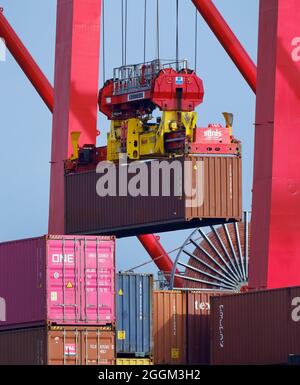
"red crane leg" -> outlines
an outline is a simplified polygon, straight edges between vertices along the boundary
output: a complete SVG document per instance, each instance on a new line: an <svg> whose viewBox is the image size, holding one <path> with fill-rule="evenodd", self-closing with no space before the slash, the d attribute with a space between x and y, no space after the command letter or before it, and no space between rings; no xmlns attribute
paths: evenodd
<svg viewBox="0 0 300 385"><path fill-rule="evenodd" d="M211 0L192 0L194 4L200 13L216 36L219 41L233 61L253 91L256 92L256 67L255 65L241 44Z"/></svg>
<svg viewBox="0 0 300 385"><path fill-rule="evenodd" d="M52 138L51 175L49 223L49 234L64 234L64 173L63 160L69 158L73 152L71 137L71 132L80 132L79 146L96 143L97 106L99 63L100 39L101 0L57 0L57 19L55 65L55 78L54 85L55 93Z"/></svg>
<svg viewBox="0 0 300 385"><path fill-rule="evenodd" d="M165 277L169 282L169 274L171 273L173 266L173 262L167 253L164 249L159 241L158 237L152 234L147 234L143 235L139 235L138 238L141 243L147 251L160 271L167 273ZM175 287L182 287L182 280L175 277L174 282ZM180 273L176 270L177 274Z"/></svg>
<svg viewBox="0 0 300 385"><path fill-rule="evenodd" d="M253 288L273 288L300 285L300 158L299 154L300 132L300 9L299 0L260 0L258 63L255 145L254 170L252 229L250 266L249 271L249 285Z"/></svg>
<svg viewBox="0 0 300 385"><path fill-rule="evenodd" d="M7 47L10 52L25 74L39 94L51 112L53 112L54 96L53 88L32 57L16 33L10 25L0 10L0 37L4 38Z"/></svg>

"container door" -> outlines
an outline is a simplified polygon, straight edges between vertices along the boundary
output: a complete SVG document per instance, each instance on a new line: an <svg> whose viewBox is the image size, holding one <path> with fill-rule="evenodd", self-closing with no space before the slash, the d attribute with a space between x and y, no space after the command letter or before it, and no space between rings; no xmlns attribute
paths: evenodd
<svg viewBox="0 0 300 385"><path fill-rule="evenodd" d="M72 324L80 322L80 315L79 311L80 305L80 294L79 289L81 262L81 250L79 241L75 238L65 237L58 237L56 240L53 236L48 242L48 259L47 290L48 312L48 320L53 323Z"/></svg>
<svg viewBox="0 0 300 385"><path fill-rule="evenodd" d="M77 329L68 329L60 327L59 326L56 330L54 326L48 333L48 364L53 365L80 365L80 335Z"/></svg>
<svg viewBox="0 0 300 385"><path fill-rule="evenodd" d="M114 264L115 244L114 240L109 239L105 240L87 238L83 238L80 242L81 256L82 254L81 269L80 296L81 300L80 313L80 318L84 323L91 324L111 324L115 319L114 288L114 279L115 269Z"/></svg>
<svg viewBox="0 0 300 385"><path fill-rule="evenodd" d="M81 331L81 347L82 345L81 364L84 365L114 365L115 361L115 335L113 331L103 330L99 328L90 328L85 329Z"/></svg>
<svg viewBox="0 0 300 385"><path fill-rule="evenodd" d="M152 276L148 275L130 274L117 274L117 289L116 293L117 311L117 353L132 354L143 357L152 354L152 294Z"/></svg>
<svg viewBox="0 0 300 385"><path fill-rule="evenodd" d="M187 364L186 345L186 328L187 324L186 307L186 292L156 291L154 294L154 305L153 309L154 315L154 364Z"/></svg>

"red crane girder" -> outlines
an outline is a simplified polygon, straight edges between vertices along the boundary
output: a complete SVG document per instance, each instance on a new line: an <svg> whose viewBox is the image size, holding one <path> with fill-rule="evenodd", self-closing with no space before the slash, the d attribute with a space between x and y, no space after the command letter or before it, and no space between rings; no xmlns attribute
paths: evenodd
<svg viewBox="0 0 300 385"><path fill-rule="evenodd" d="M214 33L219 41L233 61L255 94L256 90L256 67L252 60L220 13L211 0L192 0L194 4L208 25Z"/></svg>
<svg viewBox="0 0 300 385"><path fill-rule="evenodd" d="M53 112L54 96L54 92L52 86L39 67L35 61L18 36L8 22L0 9L0 35L5 41L7 47L23 71L43 100L51 112Z"/></svg>
<svg viewBox="0 0 300 385"><path fill-rule="evenodd" d="M256 114L252 222L251 255L249 270L249 285L253 288L274 288L296 286L300 285L300 161L298 145L300 141L300 132L299 128L300 118L300 5L299 0L260 0L260 7Z"/></svg>

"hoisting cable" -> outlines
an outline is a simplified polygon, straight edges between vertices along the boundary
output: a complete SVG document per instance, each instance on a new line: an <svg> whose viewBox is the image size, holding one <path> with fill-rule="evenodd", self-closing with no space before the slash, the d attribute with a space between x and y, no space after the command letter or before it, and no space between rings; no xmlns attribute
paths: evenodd
<svg viewBox="0 0 300 385"><path fill-rule="evenodd" d="M103 85L105 82L106 77L105 64L105 0L102 0L102 57L103 75Z"/></svg>
<svg viewBox="0 0 300 385"><path fill-rule="evenodd" d="M143 61L145 64L146 60L146 40L147 24L147 0L144 0L144 52Z"/></svg>
<svg viewBox="0 0 300 385"><path fill-rule="evenodd" d="M195 58L194 70L197 74L197 54L198 38L198 12L196 6L195 8L195 54L194 52Z"/></svg>
<svg viewBox="0 0 300 385"><path fill-rule="evenodd" d="M179 71L179 36L178 38L179 30L179 2L180 1L176 0L176 70Z"/></svg>
<svg viewBox="0 0 300 385"><path fill-rule="evenodd" d="M157 0L156 19L156 32L157 42L156 41L157 48L156 46L157 50L157 57L158 61L160 57L159 36L159 0Z"/></svg>
<svg viewBox="0 0 300 385"><path fill-rule="evenodd" d="M129 1L125 0L125 42L124 59L124 63L126 67L127 61L127 27L128 11L128 2Z"/></svg>
<svg viewBox="0 0 300 385"><path fill-rule="evenodd" d="M124 0L122 0L121 3L121 30L121 35L122 51L121 49L122 55L122 66L124 66Z"/></svg>

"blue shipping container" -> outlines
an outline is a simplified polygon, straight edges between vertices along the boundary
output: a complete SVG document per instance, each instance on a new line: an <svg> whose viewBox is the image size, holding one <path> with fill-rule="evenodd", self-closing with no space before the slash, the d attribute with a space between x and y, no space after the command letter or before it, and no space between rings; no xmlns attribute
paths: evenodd
<svg viewBox="0 0 300 385"><path fill-rule="evenodd" d="M147 274L123 273L119 273L116 277L116 294L117 298L116 302L117 306L116 312L117 326L117 354L124 354L139 357L152 356L153 337L152 332L152 315L153 281L153 275Z"/></svg>

